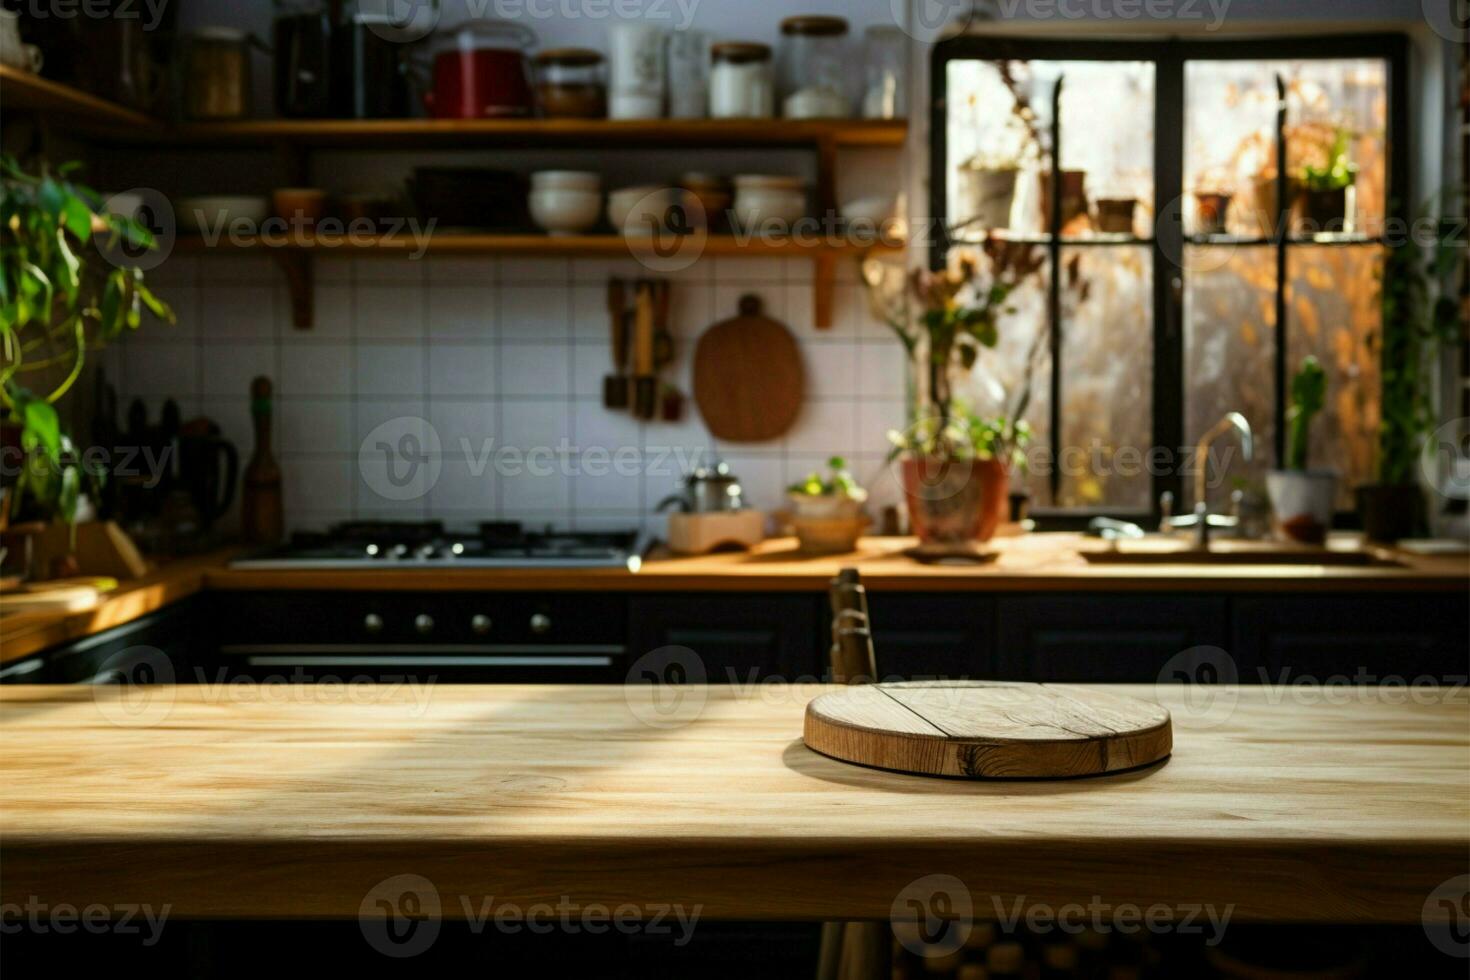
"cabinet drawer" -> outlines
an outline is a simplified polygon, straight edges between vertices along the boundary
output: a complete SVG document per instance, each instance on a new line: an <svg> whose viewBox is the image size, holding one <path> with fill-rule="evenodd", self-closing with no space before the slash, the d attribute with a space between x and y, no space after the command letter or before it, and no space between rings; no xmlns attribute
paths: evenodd
<svg viewBox="0 0 1470 980"><path fill-rule="evenodd" d="M990 597L869 593L869 600L879 676L913 679L959 678L989 679L995 677L995 600Z"/></svg>

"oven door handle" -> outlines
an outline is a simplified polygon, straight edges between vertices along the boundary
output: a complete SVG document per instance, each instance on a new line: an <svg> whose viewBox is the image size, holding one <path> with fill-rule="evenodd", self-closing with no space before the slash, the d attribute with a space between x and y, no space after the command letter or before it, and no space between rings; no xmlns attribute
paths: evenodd
<svg viewBox="0 0 1470 980"><path fill-rule="evenodd" d="M559 668L563 669L611 667L615 661L609 656L479 656L473 655L439 656L432 655L412 656L391 655L379 656L361 655L315 655L301 656L279 655L249 655L244 659L248 666L262 667L337 668L432 667L453 668L457 667L494 668Z"/></svg>

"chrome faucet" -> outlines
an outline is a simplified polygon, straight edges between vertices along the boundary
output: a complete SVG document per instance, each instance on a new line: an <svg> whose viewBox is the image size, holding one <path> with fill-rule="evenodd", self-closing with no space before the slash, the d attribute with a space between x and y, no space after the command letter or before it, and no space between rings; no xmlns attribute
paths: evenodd
<svg viewBox="0 0 1470 980"><path fill-rule="evenodd" d="M1196 445L1195 454L1196 464L1194 513L1178 517L1169 516L1167 510L1172 506L1172 495L1164 505L1166 509L1162 524L1169 530L1194 528L1198 550L1208 550L1211 528L1234 528L1239 526L1239 513L1228 515L1209 514L1207 501L1209 456L1213 442L1232 430L1236 432L1242 449L1243 460L1249 462L1253 455L1253 434L1248 420L1240 413L1230 412L1205 433Z"/></svg>

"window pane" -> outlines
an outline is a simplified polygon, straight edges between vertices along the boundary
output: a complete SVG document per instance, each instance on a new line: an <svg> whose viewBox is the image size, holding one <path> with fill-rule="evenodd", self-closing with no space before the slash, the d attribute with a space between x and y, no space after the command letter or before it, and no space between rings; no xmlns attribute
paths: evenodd
<svg viewBox="0 0 1470 980"><path fill-rule="evenodd" d="M1112 215L1127 215L1127 201L1133 201L1131 233L1144 235L1152 224L1154 65L1143 62L952 61L948 66L947 180L951 223L957 241L978 241L992 228L1008 229L1014 235L1040 235L1047 230L1052 105L1058 80L1062 79L1062 167L1072 173L1063 179L1064 234L1089 237L1105 227L1098 201L1117 202L1104 207Z"/></svg>
<svg viewBox="0 0 1470 980"><path fill-rule="evenodd" d="M1151 249L1139 245L1063 249L1062 408L1062 467L1058 505L1066 507L1147 509L1151 506L1152 486L1145 464L1152 439L1153 318L1153 270Z"/></svg>
<svg viewBox="0 0 1470 980"><path fill-rule="evenodd" d="M1321 59L1294 61L1196 61L1186 64L1185 229L1191 235L1211 230L1202 222L1199 205L1202 195L1227 194L1226 231L1238 236L1270 235L1276 206L1276 153L1277 75L1284 80L1287 92L1288 177L1300 224L1305 218L1306 199L1299 186L1306 166L1329 165L1337 133L1345 134L1348 160L1358 169L1353 185L1347 192L1349 230L1378 234L1385 213L1387 93L1387 65L1379 59Z"/></svg>
<svg viewBox="0 0 1470 980"><path fill-rule="evenodd" d="M1227 464L1223 473L1211 468L1209 502L1218 512L1226 509L1237 478L1264 492L1264 474L1274 463L1272 450L1275 427L1275 248L1262 246L1186 246L1186 276L1184 348L1185 373L1184 400L1186 442L1191 446L1230 410L1244 414L1254 430L1256 452L1250 464L1243 460L1233 437L1227 437L1215 448L1214 461ZM1176 513L1192 509L1192 477L1184 481L1187 500L1176 502Z"/></svg>
<svg viewBox="0 0 1470 980"><path fill-rule="evenodd" d="M1380 282L1383 254L1378 247L1297 246L1289 251L1288 336L1288 378L1308 353L1316 356L1327 373L1328 391L1325 409L1315 422L1310 433L1309 466L1337 470L1341 476L1339 507L1344 510L1354 509L1353 487L1372 480L1380 412L1380 366L1375 343L1381 322Z"/></svg>
<svg viewBox="0 0 1470 980"><path fill-rule="evenodd" d="M1012 293L1009 303L1016 311L1000 320L997 347L982 351L968 378L957 380L953 392L981 415L992 416L1009 413L1017 403L1026 375L1027 360L1046 323L1049 266L1045 264L1037 275ZM1032 454L1049 446L1052 362L1049 345L1042 342L1031 372L1031 399L1023 416L1031 425L1033 432ZM1034 507L1050 507L1052 502L1048 480L1044 472L1013 475L1013 484L1030 491Z"/></svg>

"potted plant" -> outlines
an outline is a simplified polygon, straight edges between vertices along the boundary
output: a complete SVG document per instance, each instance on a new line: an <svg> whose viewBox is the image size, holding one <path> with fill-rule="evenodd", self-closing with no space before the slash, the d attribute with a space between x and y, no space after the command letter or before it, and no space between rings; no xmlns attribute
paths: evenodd
<svg viewBox="0 0 1470 980"><path fill-rule="evenodd" d="M115 245L154 248L153 236L137 220L108 213L96 192L69 179L79 164L67 164L52 171L43 163L38 174L27 173L11 155L0 157L0 419L13 434L23 459L6 499L6 523L68 524L74 549L77 519L89 511L84 501L99 490L107 472L97 460L77 450L56 408L82 375L89 352L126 331L138 329L144 308L171 324L175 314L145 286L143 271L121 259Z"/></svg>
<svg viewBox="0 0 1470 980"><path fill-rule="evenodd" d="M1349 158L1350 133L1346 129L1338 128L1322 165L1309 164L1303 166L1297 191L1297 199L1301 222L1308 233L1346 231L1348 223L1347 190L1355 184L1358 168Z"/></svg>
<svg viewBox="0 0 1470 980"><path fill-rule="evenodd" d="M1044 259L1033 245L1002 242L990 236L982 247L989 266L988 282L979 282L979 266L973 258L963 255L954 269L935 272L915 270L909 279L913 297L921 305L916 325L890 319L890 325L902 341L923 388L925 403L906 432L889 432L900 468L912 530L926 543L953 543L989 539L1006 515L1011 468L1019 463L1031 432L1022 418L1030 401L1030 372L1013 406L998 418L981 418L953 398L954 377L973 368L982 348L993 348L997 343L1000 317L1013 311L1008 299L1017 287L1040 269ZM1033 363L1042 340L1039 336L1027 364Z"/></svg>
<svg viewBox="0 0 1470 980"><path fill-rule="evenodd" d="M1390 248L1381 271L1383 324L1381 338L1382 390L1376 483L1357 488L1358 507L1368 539L1390 543L1417 533L1427 524L1422 489L1418 480L1424 440L1435 425L1434 382L1441 345L1460 342L1462 328L1454 295L1445 285L1462 250L1453 221L1443 218L1437 220L1432 243L1419 234L1408 234ZM1422 213L1436 203L1433 198Z"/></svg>
<svg viewBox="0 0 1470 980"><path fill-rule="evenodd" d="M1275 531L1283 538L1308 544L1324 544L1331 525L1336 501L1338 475L1330 470L1307 470L1311 422L1325 405L1326 374L1315 357L1309 355L1303 361L1291 384L1287 417L1287 457L1285 467L1267 474L1267 489L1271 504Z"/></svg>
<svg viewBox="0 0 1470 980"><path fill-rule="evenodd" d="M828 462L828 473L814 472L788 488L787 495L792 511L791 523L804 551L819 553L837 553L851 551L869 522L861 510L869 495L851 474L843 457L832 457Z"/></svg>
<svg viewBox="0 0 1470 980"><path fill-rule="evenodd" d="M996 64L1002 80L1012 96L1011 112L998 121L984 112L977 95L970 95L969 107L974 119L973 132L983 134L983 145L958 167L963 195L968 202L967 216L953 231L975 226L982 231L1009 228L1019 174L1028 162L1038 159L1042 145L1034 111L1011 62L1001 61Z"/></svg>

